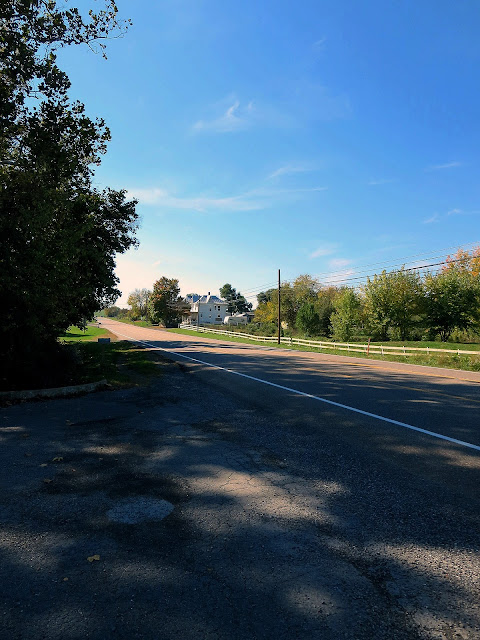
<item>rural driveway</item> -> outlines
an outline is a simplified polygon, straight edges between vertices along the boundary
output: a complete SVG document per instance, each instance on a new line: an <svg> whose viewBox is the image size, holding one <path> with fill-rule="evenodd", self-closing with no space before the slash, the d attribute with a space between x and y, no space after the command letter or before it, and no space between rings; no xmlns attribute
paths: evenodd
<svg viewBox="0 0 480 640"><path fill-rule="evenodd" d="M106 320L110 330L153 346L162 374L146 386L73 398L22 404L1 409L0 488L2 579L0 636L14 640L106 638L317 639L474 639L480 636L479 478L480 474L479 375L403 368L389 363L364 363L342 358L221 343L155 330L142 329Z"/></svg>

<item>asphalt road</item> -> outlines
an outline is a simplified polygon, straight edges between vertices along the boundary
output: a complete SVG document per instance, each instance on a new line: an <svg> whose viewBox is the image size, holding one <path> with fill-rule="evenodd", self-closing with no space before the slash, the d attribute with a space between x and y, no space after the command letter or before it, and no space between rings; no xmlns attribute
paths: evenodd
<svg viewBox="0 0 480 640"><path fill-rule="evenodd" d="M479 497L480 455L478 374L428 369L212 341L101 320L110 330L143 342L159 354L163 375L144 387L13 406L0 411L0 547L2 579L0 583L0 637L14 640L115 639L174 640L315 639L390 640L476 640L480 635L480 584Z"/></svg>
<svg viewBox="0 0 480 640"><path fill-rule="evenodd" d="M466 500L479 498L478 470L480 461L480 373L433 368L405 364L293 351L199 338L155 329L145 329L103 318L102 325L122 337L137 340L191 366L211 384L250 402L259 408L289 414L297 412L318 421L320 429L339 439L387 458L393 459L408 471L419 472L419 483L425 477L432 477L459 491ZM413 429L424 430L436 435L425 434ZM358 412L365 412L378 417L369 416ZM401 426L385 420L400 422Z"/></svg>

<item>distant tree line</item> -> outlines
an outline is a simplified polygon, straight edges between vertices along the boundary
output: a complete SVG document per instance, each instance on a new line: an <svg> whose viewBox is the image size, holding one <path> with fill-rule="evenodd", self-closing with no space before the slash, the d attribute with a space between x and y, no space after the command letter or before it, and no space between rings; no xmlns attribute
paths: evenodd
<svg viewBox="0 0 480 640"><path fill-rule="evenodd" d="M361 287L337 286L325 286L317 279L307 274L298 276L294 281L281 283L281 321L284 332L301 334L310 337L328 337L343 341L367 338L384 341L393 340L448 340L455 330L476 332L480 330L480 247L470 252L461 251L449 258L438 272L421 275L417 270L404 268L390 272L383 271L371 278ZM172 326L179 322L184 311L190 309L190 304L180 294L179 280L162 276L154 284L152 289L135 289L128 297L129 308L121 309L116 306L106 308L103 313L107 316L147 321ZM258 294L254 322L244 329L252 333L273 334L277 329L278 307L278 289L272 288ZM220 288L220 296L229 303L228 313L248 312L253 306L229 282Z"/></svg>
<svg viewBox="0 0 480 640"><path fill-rule="evenodd" d="M299 276L293 283L282 283L281 288L281 321L290 331L296 330L307 336L325 336L344 341L362 337L370 337L375 340L401 340L418 339L447 341L455 330L478 331L480 322L480 247L470 252L460 250L455 256L449 257L440 271L422 276L416 270L402 269L390 272L385 271L367 280L366 284L359 288L324 286L316 279L308 275ZM278 312L277 289L270 289L257 295L258 306L255 313L255 322L266 327L273 326L277 319Z"/></svg>

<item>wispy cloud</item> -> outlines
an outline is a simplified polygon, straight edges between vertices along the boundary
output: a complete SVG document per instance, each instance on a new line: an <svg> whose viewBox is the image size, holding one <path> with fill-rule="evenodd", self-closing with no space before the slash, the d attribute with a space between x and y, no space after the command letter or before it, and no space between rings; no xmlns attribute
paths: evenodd
<svg viewBox="0 0 480 640"><path fill-rule="evenodd" d="M378 179L376 180L370 180L368 183L369 186L374 186L386 184L391 183L397 181L394 179Z"/></svg>
<svg viewBox="0 0 480 640"><path fill-rule="evenodd" d="M251 100L246 103L241 102L235 95L232 94L211 107L212 118L198 120L192 127L191 131L195 134L218 133L231 133L248 130L258 126L272 128L289 128L296 125L295 117L289 114L287 110L283 112L276 107L265 103Z"/></svg>
<svg viewBox="0 0 480 640"><path fill-rule="evenodd" d="M328 265L331 270L338 270L342 269L350 264L351 264L351 260L347 259L337 258L336 258L329 260L329 261Z"/></svg>
<svg viewBox="0 0 480 640"><path fill-rule="evenodd" d="M436 213L430 217L424 220L423 219L423 224L429 224L438 222L443 219L448 218L451 216L463 216L476 215L480 213L480 210L469 210L467 211L460 208L453 208L442 214Z"/></svg>
<svg viewBox="0 0 480 640"><path fill-rule="evenodd" d="M196 135L205 134L226 134L244 131L259 127L265 128L288 129L307 126L318 121L328 121L351 116L352 111L349 99L346 94L332 94L328 87L302 79L299 79L289 93L289 97L278 104L270 104L261 100L240 101L233 93L210 107L211 116L197 120L191 127L191 133Z"/></svg>
<svg viewBox="0 0 480 640"><path fill-rule="evenodd" d="M319 53L323 51L324 51L327 39L326 37L322 37L316 41L312 44L312 49L315 53Z"/></svg>
<svg viewBox="0 0 480 640"><path fill-rule="evenodd" d="M453 161L453 162L446 163L444 164L432 165L426 168L425 171L433 171L447 169L462 166L462 163L457 161Z"/></svg>
<svg viewBox="0 0 480 640"><path fill-rule="evenodd" d="M240 102L236 99L221 115L211 120L199 120L193 126L194 132L209 132L224 133L244 130L252 126L254 119L254 107L253 102L249 102L246 107L241 107Z"/></svg>
<svg viewBox="0 0 480 640"><path fill-rule="evenodd" d="M141 204L154 205L170 209L191 210L202 212L215 211L247 211L263 209L269 206L268 202L259 198L255 199L252 195L248 193L236 196L223 197L207 196L196 196L178 197L161 188L152 188L148 189L130 189L128 192L129 197L134 197L138 199Z"/></svg>
<svg viewBox="0 0 480 640"><path fill-rule="evenodd" d="M132 188L128 190L128 196L138 199L141 204L152 205L166 209L187 210L207 213L211 212L235 212L259 210L269 208L281 197L290 196L294 198L304 194L325 191L327 187L316 186L308 188L284 189L272 189L258 188L233 196L198 195L194 196L177 196L164 189L155 187L147 189L138 189Z"/></svg>
<svg viewBox="0 0 480 640"><path fill-rule="evenodd" d="M327 243L321 245L309 255L309 258L313 259L330 255L334 254L338 248L338 244L331 243Z"/></svg>
<svg viewBox="0 0 480 640"><path fill-rule="evenodd" d="M270 174L266 179L273 179L284 175L300 173L311 171L311 169L301 166L287 165L279 168Z"/></svg>

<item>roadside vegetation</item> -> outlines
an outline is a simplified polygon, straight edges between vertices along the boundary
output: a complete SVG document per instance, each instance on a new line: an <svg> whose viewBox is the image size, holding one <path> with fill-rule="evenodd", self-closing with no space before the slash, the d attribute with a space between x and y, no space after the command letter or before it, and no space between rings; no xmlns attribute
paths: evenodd
<svg viewBox="0 0 480 640"><path fill-rule="evenodd" d="M75 364L74 384L80 384L105 379L111 385L116 387L125 386L130 386L139 382L139 377L157 375L161 373L161 368L155 355L143 348L128 341L118 340L116 336L105 329L90 325L84 328L72 327L59 339L71 350L72 360ZM97 343L99 337L110 337L111 343Z"/></svg>
<svg viewBox="0 0 480 640"><path fill-rule="evenodd" d="M83 328L72 326L58 339L59 349L56 358L49 362L45 362L41 372L35 371L30 376L28 370L16 386L10 382L0 385L0 391L10 391L20 389L50 388L82 384L104 380L113 388L117 388L148 384L151 379L162 374L162 360L154 353L129 341L120 340L107 330L89 324ZM110 338L111 343L98 343L100 337Z"/></svg>

